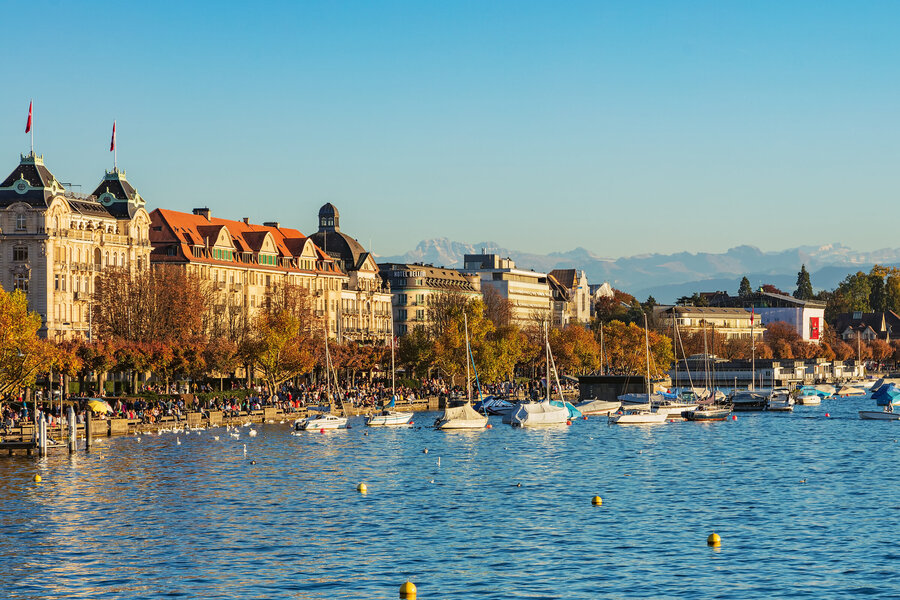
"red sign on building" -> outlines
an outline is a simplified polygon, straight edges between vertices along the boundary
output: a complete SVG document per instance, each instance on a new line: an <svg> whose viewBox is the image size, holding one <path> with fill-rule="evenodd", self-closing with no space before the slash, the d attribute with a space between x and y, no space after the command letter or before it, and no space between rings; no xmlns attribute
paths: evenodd
<svg viewBox="0 0 900 600"><path fill-rule="evenodd" d="M810 317L810 340L818 340L820 336L819 329L819 317Z"/></svg>

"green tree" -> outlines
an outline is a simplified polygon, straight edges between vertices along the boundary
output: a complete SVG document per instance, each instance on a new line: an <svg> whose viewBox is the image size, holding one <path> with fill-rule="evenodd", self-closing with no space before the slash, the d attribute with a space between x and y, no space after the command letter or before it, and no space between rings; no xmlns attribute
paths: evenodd
<svg viewBox="0 0 900 600"><path fill-rule="evenodd" d="M793 295L796 298L802 300L810 300L814 298L814 294L810 279L810 275L803 264L797 278L797 288Z"/></svg>
<svg viewBox="0 0 900 600"><path fill-rule="evenodd" d="M749 279L745 276L741 279L738 291L738 296L741 298L746 298L752 295L752 290Z"/></svg>

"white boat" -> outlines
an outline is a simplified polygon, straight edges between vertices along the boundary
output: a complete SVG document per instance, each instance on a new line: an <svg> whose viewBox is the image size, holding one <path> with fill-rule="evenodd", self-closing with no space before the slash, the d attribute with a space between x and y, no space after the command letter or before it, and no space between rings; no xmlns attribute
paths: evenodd
<svg viewBox="0 0 900 600"><path fill-rule="evenodd" d="M327 413L322 413L303 419L299 419L294 422L294 430L299 431L331 430L340 429L347 429L348 419L345 417L340 417Z"/></svg>
<svg viewBox="0 0 900 600"><path fill-rule="evenodd" d="M410 425L413 417L413 412L406 412L387 410L382 411L368 416L365 422L367 426L373 427L380 426L401 426Z"/></svg>
<svg viewBox="0 0 900 600"><path fill-rule="evenodd" d="M767 404L767 410L772 411L783 411L781 412L793 411L795 402L791 395L789 390L774 390L772 394L769 397Z"/></svg>
<svg viewBox="0 0 900 600"><path fill-rule="evenodd" d="M688 411L693 411L698 408L698 403L687 403L674 400L664 400L658 403L651 402L652 406L656 412L664 414L668 419L683 419L682 413Z"/></svg>
<svg viewBox="0 0 900 600"><path fill-rule="evenodd" d="M393 322L391 321L390 333L392 380L392 394L390 402L380 413L376 413L368 416L365 421L366 425L372 427L379 427L402 426L411 425L413 414L412 412L407 412L391 410L395 405L396 401L395 372L395 361L393 333Z"/></svg>
<svg viewBox="0 0 900 600"><path fill-rule="evenodd" d="M861 387L853 385L843 385L836 391L834 395L843 398L864 398L868 396L869 392Z"/></svg>
<svg viewBox="0 0 900 600"><path fill-rule="evenodd" d="M604 401L596 399L592 400L588 400L574 406L584 415L608 415L617 411L622 406L621 402Z"/></svg>
<svg viewBox="0 0 900 600"><path fill-rule="evenodd" d="M610 415L608 422L612 424L618 424L622 425L631 424L658 424L667 422L667 414L663 412L654 412L652 409L652 397L650 389L650 371L649 338L646 314L644 315L645 331L646 359L646 383L647 387L646 394L646 408L624 407L621 414Z"/></svg>
<svg viewBox="0 0 900 600"><path fill-rule="evenodd" d="M546 383L546 397L543 401L522 403L515 408L510 417L510 425L521 428L563 425L570 421L569 410L562 396L562 389L557 376L556 379L561 401L557 404L552 403L550 399L552 354L550 348L547 328L545 328ZM554 364L552 373L556 374Z"/></svg>
<svg viewBox="0 0 900 600"><path fill-rule="evenodd" d="M447 407L442 414L435 422L434 428L444 430L473 429L483 429L487 426L488 416L479 413L472 407L471 400L470 362L474 367L474 362L469 343L466 313L464 317L465 338L466 344L466 384L467 398L464 405L456 407Z"/></svg>
<svg viewBox="0 0 900 600"><path fill-rule="evenodd" d="M806 392L797 397L796 403L802 405L820 405L822 400L818 394L814 392Z"/></svg>

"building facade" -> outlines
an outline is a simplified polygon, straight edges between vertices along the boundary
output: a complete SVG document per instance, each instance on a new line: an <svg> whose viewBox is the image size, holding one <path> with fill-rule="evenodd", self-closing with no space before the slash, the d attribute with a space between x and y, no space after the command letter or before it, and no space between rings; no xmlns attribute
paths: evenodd
<svg viewBox="0 0 900 600"><path fill-rule="evenodd" d="M708 295L708 300L711 306L742 308L753 311L759 318L760 322L764 326L774 322L784 322L792 326L802 340L814 343L819 343L823 331L826 302L815 300L802 300L786 295L761 291L757 291L744 297L736 296L730 296L724 292L718 292Z"/></svg>
<svg viewBox="0 0 900 600"><path fill-rule="evenodd" d="M146 203L127 180L124 170L114 169L107 173L92 194L76 194L66 189L45 166L43 157L32 153L21 157L20 163L0 185L0 285L7 290L22 289L27 295L29 308L41 314L43 321L40 335L55 340L92 337L93 294L100 274L107 268L126 269L133 272L149 268L151 248L149 237L150 218L144 207Z"/></svg>
<svg viewBox="0 0 900 600"><path fill-rule="evenodd" d="M704 330L722 335L727 339L761 339L765 332L765 328L757 317L748 310L744 308L676 306L659 306L654 308L654 314L661 323L665 330L671 332L674 324L681 332L695 332Z"/></svg>
<svg viewBox="0 0 900 600"><path fill-rule="evenodd" d="M337 336L339 341L351 340L364 341L386 340L390 328L392 299L389 283L381 277L378 266L374 258L356 239L341 231L339 210L332 204L328 203L321 207L318 216L318 231L309 237L314 243L335 261L348 278L341 291L337 320L338 324Z"/></svg>
<svg viewBox="0 0 900 600"><path fill-rule="evenodd" d="M521 327L527 327L536 323L551 322L552 294L547 274L516 269L514 262L508 258L502 258L494 254L464 255L464 272L477 275L480 280L481 289L492 288L511 303L511 321Z"/></svg>
<svg viewBox="0 0 900 600"><path fill-rule="evenodd" d="M564 327L570 323L586 324L590 322L592 309L590 287L585 272L574 269L552 270L548 275L548 281L550 285L552 294L552 325L558 327Z"/></svg>
<svg viewBox="0 0 900 600"><path fill-rule="evenodd" d="M218 316L228 322L250 317L264 303L266 297L280 285L292 285L308 292L311 307L322 320L330 337L338 337L341 297L349 278L341 269L337 261L319 249L311 239L294 229L282 227L276 222L267 222L261 225L249 223L248 219L237 221L213 217L209 208L197 208L191 214L159 208L150 213L150 235L153 251L150 257L153 265L177 265L211 283L213 287Z"/></svg>
<svg viewBox="0 0 900 600"><path fill-rule="evenodd" d="M381 276L386 282L391 292L393 303L393 313L394 333L398 336L404 335L416 329L427 329L431 324L430 307L438 295L445 294L461 294L469 298L482 298L479 277L474 275L467 275L455 269L441 268L423 264L383 263L379 265Z"/></svg>

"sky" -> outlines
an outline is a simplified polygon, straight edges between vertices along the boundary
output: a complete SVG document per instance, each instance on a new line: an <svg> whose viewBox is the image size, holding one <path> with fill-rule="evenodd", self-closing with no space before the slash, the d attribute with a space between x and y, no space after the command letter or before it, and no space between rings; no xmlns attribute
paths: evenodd
<svg viewBox="0 0 900 600"><path fill-rule="evenodd" d="M112 121L117 120L118 162L152 209L209 206L215 216L277 222L313 234L319 206L330 201L340 209L342 229L379 255L403 254L423 239L442 237L469 243L491 240L506 248L543 253L584 247L601 256L616 257L655 252L718 252L746 243L767 250L839 242L861 251L897 245L875 225L894 214L900 183L900 45L896 33L900 2L540 2L518 1L382 2L40 2L16 3L16 20L6 23L1 63L6 91L0 97L0 156L10 172L31 143L24 130L29 100L34 100L35 148L58 179L90 193L114 161L108 150Z"/></svg>

